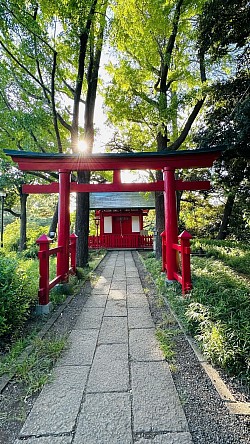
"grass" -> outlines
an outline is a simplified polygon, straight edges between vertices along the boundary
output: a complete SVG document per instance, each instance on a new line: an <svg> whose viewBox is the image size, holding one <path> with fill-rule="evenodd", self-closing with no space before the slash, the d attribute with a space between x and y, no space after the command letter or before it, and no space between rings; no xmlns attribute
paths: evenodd
<svg viewBox="0 0 250 444"><path fill-rule="evenodd" d="M236 272L244 274L250 278L250 251L249 244L241 242L231 241L220 241L204 239L191 241L192 251L199 251L200 247L204 253L206 257L211 257L222 261L226 265L230 266Z"/></svg>
<svg viewBox="0 0 250 444"><path fill-rule="evenodd" d="M14 345L7 356L0 361L0 375L7 374L13 378L17 383L22 383L25 388L25 393L26 397L38 392L50 378L50 371L54 364L65 348L67 344L66 337L51 340L36 338L31 341L27 339L22 341L20 340L16 343ZM20 353L24 350L27 345L29 343L31 350L29 354L20 357Z"/></svg>
<svg viewBox="0 0 250 444"><path fill-rule="evenodd" d="M232 265L237 263L236 269L243 269L239 266L242 256L236 256L234 261L233 252L245 251L248 256L247 248L235 243L229 258L225 258L225 243L221 244L221 253L217 241L214 246L210 244L220 259L215 259L214 255L210 257L192 257L192 271L193 289L185 300L181 294L180 284L166 286L161 274L161 263L150 257L145 259L145 265L152 275L161 295L166 297L172 308L177 314L185 329L197 339L205 355L212 363L225 370L231 375L235 376L250 384L250 315L249 308L250 296L248 279L238 273Z"/></svg>

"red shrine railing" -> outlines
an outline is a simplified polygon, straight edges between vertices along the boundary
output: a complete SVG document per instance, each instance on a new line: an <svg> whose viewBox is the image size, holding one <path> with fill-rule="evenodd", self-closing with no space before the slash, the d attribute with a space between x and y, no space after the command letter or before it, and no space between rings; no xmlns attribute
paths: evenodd
<svg viewBox="0 0 250 444"><path fill-rule="evenodd" d="M153 235L148 235L130 234L121 236L120 234L104 234L106 235L94 236L89 236L88 244L90 249L98 249L102 248L106 249L119 248L124 248L149 249L153 249Z"/></svg>
<svg viewBox="0 0 250 444"><path fill-rule="evenodd" d="M190 251L190 240L192 237L185 229L178 237L180 244L172 243L172 249L180 253L181 259L181 263L179 260L179 253L175 260L172 264L168 264L171 269L174 279L178 281L182 286L182 293L185 294L192 289L191 275L190 258L191 249ZM163 271L168 271L168 265L166 261L166 253L167 243L165 231L161 234L162 240L162 267Z"/></svg>
<svg viewBox="0 0 250 444"><path fill-rule="evenodd" d="M70 267L62 274L56 276L53 280L49 281L49 256L54 255L63 254L65 246L60 246L50 249L50 244L53 240L44 234L38 238L36 242L39 246L38 258L39 260L39 270L40 274L38 295L39 301L39 305L44 306L49 304L49 291L58 283L67 281L69 274L76 274L76 247L77 237L74 233L70 235L69 249L70 255Z"/></svg>

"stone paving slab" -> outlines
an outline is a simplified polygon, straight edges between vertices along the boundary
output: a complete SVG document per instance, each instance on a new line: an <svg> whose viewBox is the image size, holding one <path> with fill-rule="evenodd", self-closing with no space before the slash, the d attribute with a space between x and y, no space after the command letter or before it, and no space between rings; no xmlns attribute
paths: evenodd
<svg viewBox="0 0 250 444"><path fill-rule="evenodd" d="M98 344L124 343L128 344L128 337L127 318L123 317L104 317L103 320L98 340Z"/></svg>
<svg viewBox="0 0 250 444"><path fill-rule="evenodd" d="M119 316L123 317L128 315L127 314L126 300L112 300L112 299L107 301L107 304L104 312L104 316Z"/></svg>
<svg viewBox="0 0 250 444"><path fill-rule="evenodd" d="M87 388L87 392L100 392L123 391L127 391L129 383L128 354L128 346L125 344L111 344L107 345L105 344L97 346L96 352L90 373Z"/></svg>
<svg viewBox="0 0 250 444"><path fill-rule="evenodd" d="M83 310L79 317L75 326L74 325L74 330L91 329L95 329L95 328L99 329L102 319L104 311L104 307L97 307L93 308L83 309Z"/></svg>
<svg viewBox="0 0 250 444"><path fill-rule="evenodd" d="M149 329L136 329L130 330L129 335L129 347L131 359L134 361L163 361L164 357L159 347L158 341L155 336L155 329L151 328Z"/></svg>
<svg viewBox="0 0 250 444"><path fill-rule="evenodd" d="M86 395L86 400L84 404L83 410L80 415L77 429L75 437L74 444L132 444L131 421L131 409L129 395L128 393L104 393L102 394L92 394Z"/></svg>
<svg viewBox="0 0 250 444"><path fill-rule="evenodd" d="M107 296L107 295L102 294L98 295L100 294L96 295L91 295L86 302L84 306L86 310L86 308L92 308L99 307L101 308L106 306Z"/></svg>
<svg viewBox="0 0 250 444"><path fill-rule="evenodd" d="M139 275L134 277L128 277L128 275L126 272L127 280L127 285L130 286L140 286L142 289L141 279L140 281Z"/></svg>
<svg viewBox="0 0 250 444"><path fill-rule="evenodd" d="M141 307L147 309L149 306L147 298L145 294L140 293L137 293L133 294L127 295L127 306L131 308L139 308Z"/></svg>
<svg viewBox="0 0 250 444"><path fill-rule="evenodd" d="M35 403L20 433L20 437L31 437L32 435L59 434L70 432L74 429L75 422L80 406L87 378L89 371L89 367L57 367L54 372L55 379L52 383L45 386Z"/></svg>
<svg viewBox="0 0 250 444"><path fill-rule="evenodd" d="M126 296L126 281L115 281L117 282L112 282L110 289L110 292L119 290L120 292L124 293L125 298Z"/></svg>
<svg viewBox="0 0 250 444"><path fill-rule="evenodd" d="M137 284L139 285L127 285L127 295L133 294L137 293L144 294L143 288L141 284Z"/></svg>
<svg viewBox="0 0 250 444"><path fill-rule="evenodd" d="M92 291L92 295L108 295L110 288L110 286L103 286L99 288L95 288L95 286Z"/></svg>
<svg viewBox="0 0 250 444"><path fill-rule="evenodd" d="M91 329L93 330L87 330L81 331L73 330L69 336L69 345L68 349L64 352L57 365L91 365L93 358L97 342L98 334L98 330Z"/></svg>
<svg viewBox="0 0 250 444"><path fill-rule="evenodd" d="M108 296L108 299L112 299L117 300L121 299L126 300L126 290L124 291L117 289L115 290L111 289Z"/></svg>
<svg viewBox="0 0 250 444"><path fill-rule="evenodd" d="M166 362L141 362L137 363L131 362L132 383L133 401L134 429L135 433L142 432L160 431L171 432L188 432L187 422L175 388L169 368Z"/></svg>
<svg viewBox="0 0 250 444"><path fill-rule="evenodd" d="M128 325L130 329L139 327L142 328L150 328L150 327L154 328L155 326L150 313L149 307L145 308L144 307L138 308L134 308L128 307Z"/></svg>
<svg viewBox="0 0 250 444"><path fill-rule="evenodd" d="M19 444L23 443L28 444L71 444L72 442L73 437L71 436L50 436L48 437L37 437L39 438L33 437L28 439L24 441L22 440L17 440L16 439L15 444Z"/></svg>
<svg viewBox="0 0 250 444"><path fill-rule="evenodd" d="M189 432L186 432L182 433L168 433L163 435L159 435L157 436L153 439L141 439L135 443L138 444L192 444L193 442L191 436Z"/></svg>

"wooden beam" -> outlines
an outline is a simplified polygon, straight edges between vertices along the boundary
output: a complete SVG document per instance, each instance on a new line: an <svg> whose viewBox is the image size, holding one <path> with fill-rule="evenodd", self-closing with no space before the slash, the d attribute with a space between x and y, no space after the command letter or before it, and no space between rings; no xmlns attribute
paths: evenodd
<svg viewBox="0 0 250 444"><path fill-rule="evenodd" d="M164 168L177 169L211 167L213 163L221 154L222 149L209 149L207 150L195 150L179 151L175 152L167 151L163 153L154 152L142 153L129 153L124 154L118 153L111 153L95 154L88 156L81 154L55 154L31 153L16 151L4 150L6 154L11 156L13 161L18 163L19 168L24 171L57 171L60 169L66 171L81 171L86 170L90 171L111 170L143 170L147 169L156 170L163 170Z"/></svg>
<svg viewBox="0 0 250 444"><path fill-rule="evenodd" d="M147 192L164 191L164 181L156 181L158 182L144 183L121 183L117 182L110 184L80 184L75 182L71 182L70 187L70 192L88 192L92 193L97 192ZM52 184L30 185L23 185L22 189L24 194L44 194L59 193L59 183L50 183ZM189 181L175 180L175 190L208 190L210 187L210 181Z"/></svg>

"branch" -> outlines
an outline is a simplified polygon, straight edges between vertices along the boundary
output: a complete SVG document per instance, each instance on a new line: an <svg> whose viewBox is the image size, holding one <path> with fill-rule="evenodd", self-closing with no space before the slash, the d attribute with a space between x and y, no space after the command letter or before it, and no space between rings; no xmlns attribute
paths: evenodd
<svg viewBox="0 0 250 444"><path fill-rule="evenodd" d="M73 96L74 94L74 88L63 79L62 80L63 84L67 87L72 94ZM85 104L86 103L85 100L84 101L81 97L80 102L81 103Z"/></svg>
<svg viewBox="0 0 250 444"><path fill-rule="evenodd" d="M9 213L15 216L16 217L21 217L21 214L19 213L14 212L14 211L8 208L4 208L4 211Z"/></svg>
<svg viewBox="0 0 250 444"><path fill-rule="evenodd" d="M51 76L51 97L52 105L53 121L57 142L59 154L63 152L62 146L61 139L58 126L57 114L55 102L55 78L57 62L57 55L56 51L54 51L53 58L53 64Z"/></svg>
<svg viewBox="0 0 250 444"><path fill-rule="evenodd" d="M54 179L59 179L59 175L55 173L51 172L50 171L49 176L52 176L50 177L52 178L48 177L40 172L28 171L27 170L27 174L34 175L32 176L38 177L49 182L50 183L54 182Z"/></svg>
<svg viewBox="0 0 250 444"><path fill-rule="evenodd" d="M178 26L181 12L181 8L184 1L185 0L179 0L176 6L176 7L173 20L173 25L172 32L169 38L165 54L165 63L162 67L161 79L160 86L160 91L164 93L166 92L166 84L168 73L170 62L170 61L174 47L177 34L178 30Z"/></svg>
<svg viewBox="0 0 250 444"><path fill-rule="evenodd" d="M192 112L187 120L185 125L180 135L175 141L173 144L168 146L169 151L170 150L177 150L185 140L190 130L192 125L198 114L205 100L205 98L198 100L198 101L194 107Z"/></svg>
<svg viewBox="0 0 250 444"><path fill-rule="evenodd" d="M2 3L5 8L17 21L18 22L32 34L36 37L43 43L52 51L54 51L52 47L49 44L49 43L36 33L30 28L27 28L27 24L21 21L19 17L21 16L17 16L10 8L8 8L7 4L2 2ZM28 13L25 11L26 14L33 18L34 21L36 21L38 10L38 5L35 6L34 14L32 15Z"/></svg>
<svg viewBox="0 0 250 444"><path fill-rule="evenodd" d="M3 40L0 40L0 44L7 54L16 62L18 66L24 70L32 79L42 87L44 87L43 86L40 81L40 80L35 77L24 65L20 62L19 61L5 45L2 41ZM46 91L49 92L49 91L45 86Z"/></svg>
<svg viewBox="0 0 250 444"><path fill-rule="evenodd" d="M57 112L57 117L59 121L62 125L63 126L70 132L72 132L72 126L65 121L61 115Z"/></svg>

